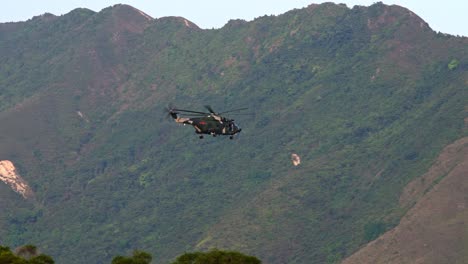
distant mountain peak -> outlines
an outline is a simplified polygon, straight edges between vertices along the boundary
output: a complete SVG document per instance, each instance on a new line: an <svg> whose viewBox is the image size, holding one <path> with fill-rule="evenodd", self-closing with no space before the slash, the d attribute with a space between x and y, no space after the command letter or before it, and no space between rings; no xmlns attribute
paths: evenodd
<svg viewBox="0 0 468 264"><path fill-rule="evenodd" d="M129 5L122 4L118 4L113 6L102 9L97 15L106 21L107 25L111 31L127 31L135 33L142 33L147 26L154 20L152 17L141 11Z"/></svg>
<svg viewBox="0 0 468 264"><path fill-rule="evenodd" d="M380 2L369 7L370 13L370 17L368 21L368 25L369 29L374 30L378 30L382 28L387 26L392 25L403 19L407 20L410 23L407 23L409 26L424 29L430 29L429 25L424 20L414 13L408 9L398 5L386 5Z"/></svg>
<svg viewBox="0 0 468 264"><path fill-rule="evenodd" d="M163 24L167 23L172 24L180 24L184 26L185 27L193 29L200 29L197 25L183 17L177 16L169 16L165 17L162 17L158 19L157 18L157 22Z"/></svg>
<svg viewBox="0 0 468 264"><path fill-rule="evenodd" d="M34 16L31 20L36 20L49 21L54 19L58 17L53 14L47 12L43 14L38 16Z"/></svg>
<svg viewBox="0 0 468 264"><path fill-rule="evenodd" d="M112 9L113 10L117 12L130 12L138 14L142 16L146 19L149 20L153 20L153 18L147 14L140 10L129 5L123 4L117 4L111 7Z"/></svg>
<svg viewBox="0 0 468 264"><path fill-rule="evenodd" d="M192 22L182 17L176 16L172 17L167 17L173 19L178 22L183 23L186 27L193 28L198 28L198 26Z"/></svg>
<svg viewBox="0 0 468 264"><path fill-rule="evenodd" d="M142 11L129 5L123 4L117 4L113 6L104 9L99 13L106 14L110 13L112 17L116 18L120 21L135 22L143 26L137 31L142 31L151 22L156 21L160 23L174 23L181 24L187 28L196 29L200 29L197 25L190 21L185 18L177 16L171 16L163 17L155 19Z"/></svg>

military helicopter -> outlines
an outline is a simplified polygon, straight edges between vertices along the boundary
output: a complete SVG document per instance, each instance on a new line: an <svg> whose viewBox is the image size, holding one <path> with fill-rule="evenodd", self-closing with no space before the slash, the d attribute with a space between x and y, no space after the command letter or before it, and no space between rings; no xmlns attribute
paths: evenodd
<svg viewBox="0 0 468 264"><path fill-rule="evenodd" d="M235 135L241 132L241 128L236 124L233 119L229 119L221 115L228 113L241 111L248 108L242 108L216 113L209 105L205 105L205 108L210 112L205 112L172 108L167 108L169 115L178 123L192 125L195 129L195 134L200 134L198 138L203 139L205 133L214 137L218 135L229 135L229 139L233 139L234 135Z"/></svg>

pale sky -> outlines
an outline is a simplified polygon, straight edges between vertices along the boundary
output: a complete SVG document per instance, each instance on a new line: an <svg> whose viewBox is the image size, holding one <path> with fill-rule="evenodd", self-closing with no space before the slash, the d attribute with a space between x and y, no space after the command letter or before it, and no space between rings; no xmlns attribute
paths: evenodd
<svg viewBox="0 0 468 264"><path fill-rule="evenodd" d="M169 16L180 16L185 18L205 29L220 28L231 19L243 19L249 21L264 15L277 15L296 8L303 8L310 4L326 2L345 3L350 8L355 5L368 6L379 1L371 0L332 0L326 1L314 0L186 0L70 0L16 0L12 1L3 1L0 8L0 23L9 22L24 21L47 12L56 15L63 15L78 7L84 7L97 12L106 7L121 3L130 5L146 13L154 18ZM468 0L447 0L443 1L429 0L381 0L386 4L396 4L408 8L427 22L433 30L454 35L468 36Z"/></svg>

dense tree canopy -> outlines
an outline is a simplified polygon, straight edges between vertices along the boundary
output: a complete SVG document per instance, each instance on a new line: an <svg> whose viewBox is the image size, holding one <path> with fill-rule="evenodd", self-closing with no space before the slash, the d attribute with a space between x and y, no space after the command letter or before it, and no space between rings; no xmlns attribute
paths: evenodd
<svg viewBox="0 0 468 264"><path fill-rule="evenodd" d="M136 250L131 257L120 256L116 256L112 261L112 264L148 264L152 261L152 257L149 253L142 251L140 251Z"/></svg>
<svg viewBox="0 0 468 264"><path fill-rule="evenodd" d="M215 249L208 252L200 252L186 253L178 257L172 264L222 264L226 263L233 264L260 264L261 262L257 257L245 255L239 252L233 251L224 251Z"/></svg>
<svg viewBox="0 0 468 264"><path fill-rule="evenodd" d="M28 245L18 248L16 255L9 247L1 246L0 244L0 264L51 264L55 263L53 259L49 255L40 254L36 247L32 245Z"/></svg>
<svg viewBox="0 0 468 264"><path fill-rule="evenodd" d="M226 263L231 264L258 264L262 263L259 259L253 256L243 255L245 254L235 251L226 251L214 249L208 252L197 252L185 253L177 258L172 264L222 264ZM40 253L36 246L28 244L20 247L14 252L8 247L0 245L0 264L55 264L54 260L50 256ZM115 256L110 264L150 264L153 258L150 254L144 251L135 250L131 256Z"/></svg>

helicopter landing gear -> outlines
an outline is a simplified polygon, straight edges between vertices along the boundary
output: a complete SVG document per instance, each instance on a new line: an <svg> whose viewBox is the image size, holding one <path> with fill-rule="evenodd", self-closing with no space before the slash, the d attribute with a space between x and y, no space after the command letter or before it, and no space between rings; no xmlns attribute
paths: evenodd
<svg viewBox="0 0 468 264"><path fill-rule="evenodd" d="M229 139L232 140L233 138L233 136L230 136Z"/></svg>
<svg viewBox="0 0 468 264"><path fill-rule="evenodd" d="M204 138L202 134L201 136L200 134L199 139L203 139Z"/></svg>

